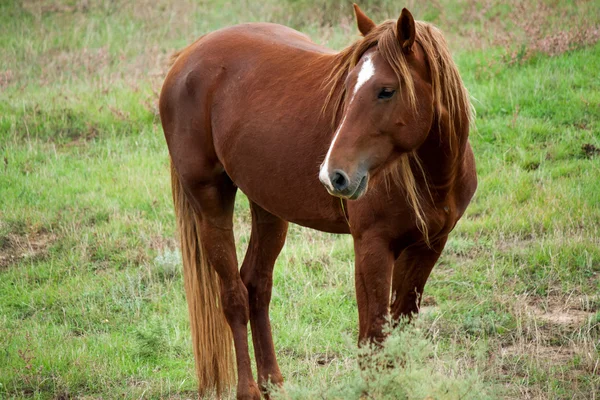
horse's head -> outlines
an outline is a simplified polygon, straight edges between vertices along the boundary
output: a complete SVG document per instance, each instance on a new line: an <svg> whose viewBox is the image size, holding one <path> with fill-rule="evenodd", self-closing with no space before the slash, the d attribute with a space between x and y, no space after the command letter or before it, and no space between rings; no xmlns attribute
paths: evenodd
<svg viewBox="0 0 600 400"><path fill-rule="evenodd" d="M394 28L389 22L378 27L355 6L358 26L366 41L370 39L373 44L352 63L345 78L345 106L325 159L320 168L319 179L331 194L350 199L357 199L367 192L369 179L398 160L401 155L417 149L425 140L432 125L434 111L432 85L426 57L420 45L415 42L415 22L410 12L404 8Z"/></svg>

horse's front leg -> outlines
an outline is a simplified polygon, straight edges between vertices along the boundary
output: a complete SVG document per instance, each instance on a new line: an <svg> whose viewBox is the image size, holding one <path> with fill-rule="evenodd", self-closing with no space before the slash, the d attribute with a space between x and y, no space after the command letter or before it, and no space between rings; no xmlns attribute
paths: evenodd
<svg viewBox="0 0 600 400"><path fill-rule="evenodd" d="M447 240L447 236L442 236L429 246L422 243L409 247L402 251L395 263L393 274L391 311L394 323L398 323L402 317L411 319L413 315L419 312L423 291L427 280L434 266L439 258Z"/></svg>
<svg viewBox="0 0 600 400"><path fill-rule="evenodd" d="M374 230L363 232L354 238L355 260L355 282L359 319L359 344L363 344L367 339L372 342L380 344L385 338L383 327L389 319L389 307L392 272L394 261L394 254L390 247L390 241L385 239L380 233Z"/></svg>

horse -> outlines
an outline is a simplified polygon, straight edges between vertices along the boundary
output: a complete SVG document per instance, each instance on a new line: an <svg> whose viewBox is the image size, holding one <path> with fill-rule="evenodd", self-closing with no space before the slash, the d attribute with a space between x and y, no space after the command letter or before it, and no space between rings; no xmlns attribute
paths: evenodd
<svg viewBox="0 0 600 400"><path fill-rule="evenodd" d="M259 399L269 384L282 386L283 378L276 359L269 316L274 264L285 242L289 222L322 231L352 235L355 255L355 286L359 320L358 344L384 342L387 322L417 314L426 281L451 232L469 204L477 186L474 156L468 138L473 113L468 94L442 34L434 25L415 20L408 10L403 9L398 19L376 24L355 4L355 16L361 37L339 53L319 45L298 31L277 24L261 23L241 24L208 33L176 54L160 93L159 110L171 162L172 192L181 245L184 279L200 395L221 394L237 381L237 399ZM251 238L242 264L238 271L232 219L237 188L249 198L252 219ZM253 378L248 348L248 320L256 358L258 383Z"/></svg>

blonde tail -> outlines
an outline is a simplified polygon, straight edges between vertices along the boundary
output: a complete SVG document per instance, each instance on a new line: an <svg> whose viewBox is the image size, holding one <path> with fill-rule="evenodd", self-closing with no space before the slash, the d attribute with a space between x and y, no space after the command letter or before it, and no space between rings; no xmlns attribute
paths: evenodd
<svg viewBox="0 0 600 400"><path fill-rule="evenodd" d="M210 266L206 257L202 250L199 228L200 224L200 218L194 211L183 189L177 173L171 163L172 192L181 245L184 274L184 282L190 318L193 348L198 379L200 396L208 395L214 391L219 398L223 391L235 383L235 373L234 354L231 331L226 321L220 301L220 282L216 271Z"/></svg>

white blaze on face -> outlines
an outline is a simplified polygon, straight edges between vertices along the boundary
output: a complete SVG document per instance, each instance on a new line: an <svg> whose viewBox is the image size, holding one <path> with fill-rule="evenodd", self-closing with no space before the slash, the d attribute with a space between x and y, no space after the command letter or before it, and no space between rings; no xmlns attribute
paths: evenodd
<svg viewBox="0 0 600 400"><path fill-rule="evenodd" d="M371 55L367 55L364 59L359 72L356 83L347 107L348 108L354 99L360 88L375 75L375 67L371 59ZM329 163L330 156L335 143L346 121L346 116L344 116L343 120L336 131L325 159L320 169L319 177L320 181L330 189L333 190L333 186L330 180Z"/></svg>
<svg viewBox="0 0 600 400"><path fill-rule="evenodd" d="M331 190L333 190L333 186L330 180L329 175L329 161L331 152L341 130L346 120L346 116L344 116L343 120L336 131L325 159L320 169L319 178L321 182L325 185Z"/></svg>
<svg viewBox="0 0 600 400"><path fill-rule="evenodd" d="M351 101L353 100L357 93L360 88L369 80L374 76L375 72L375 68L370 56L369 54L364 60L358 75L357 81L354 89Z"/></svg>

